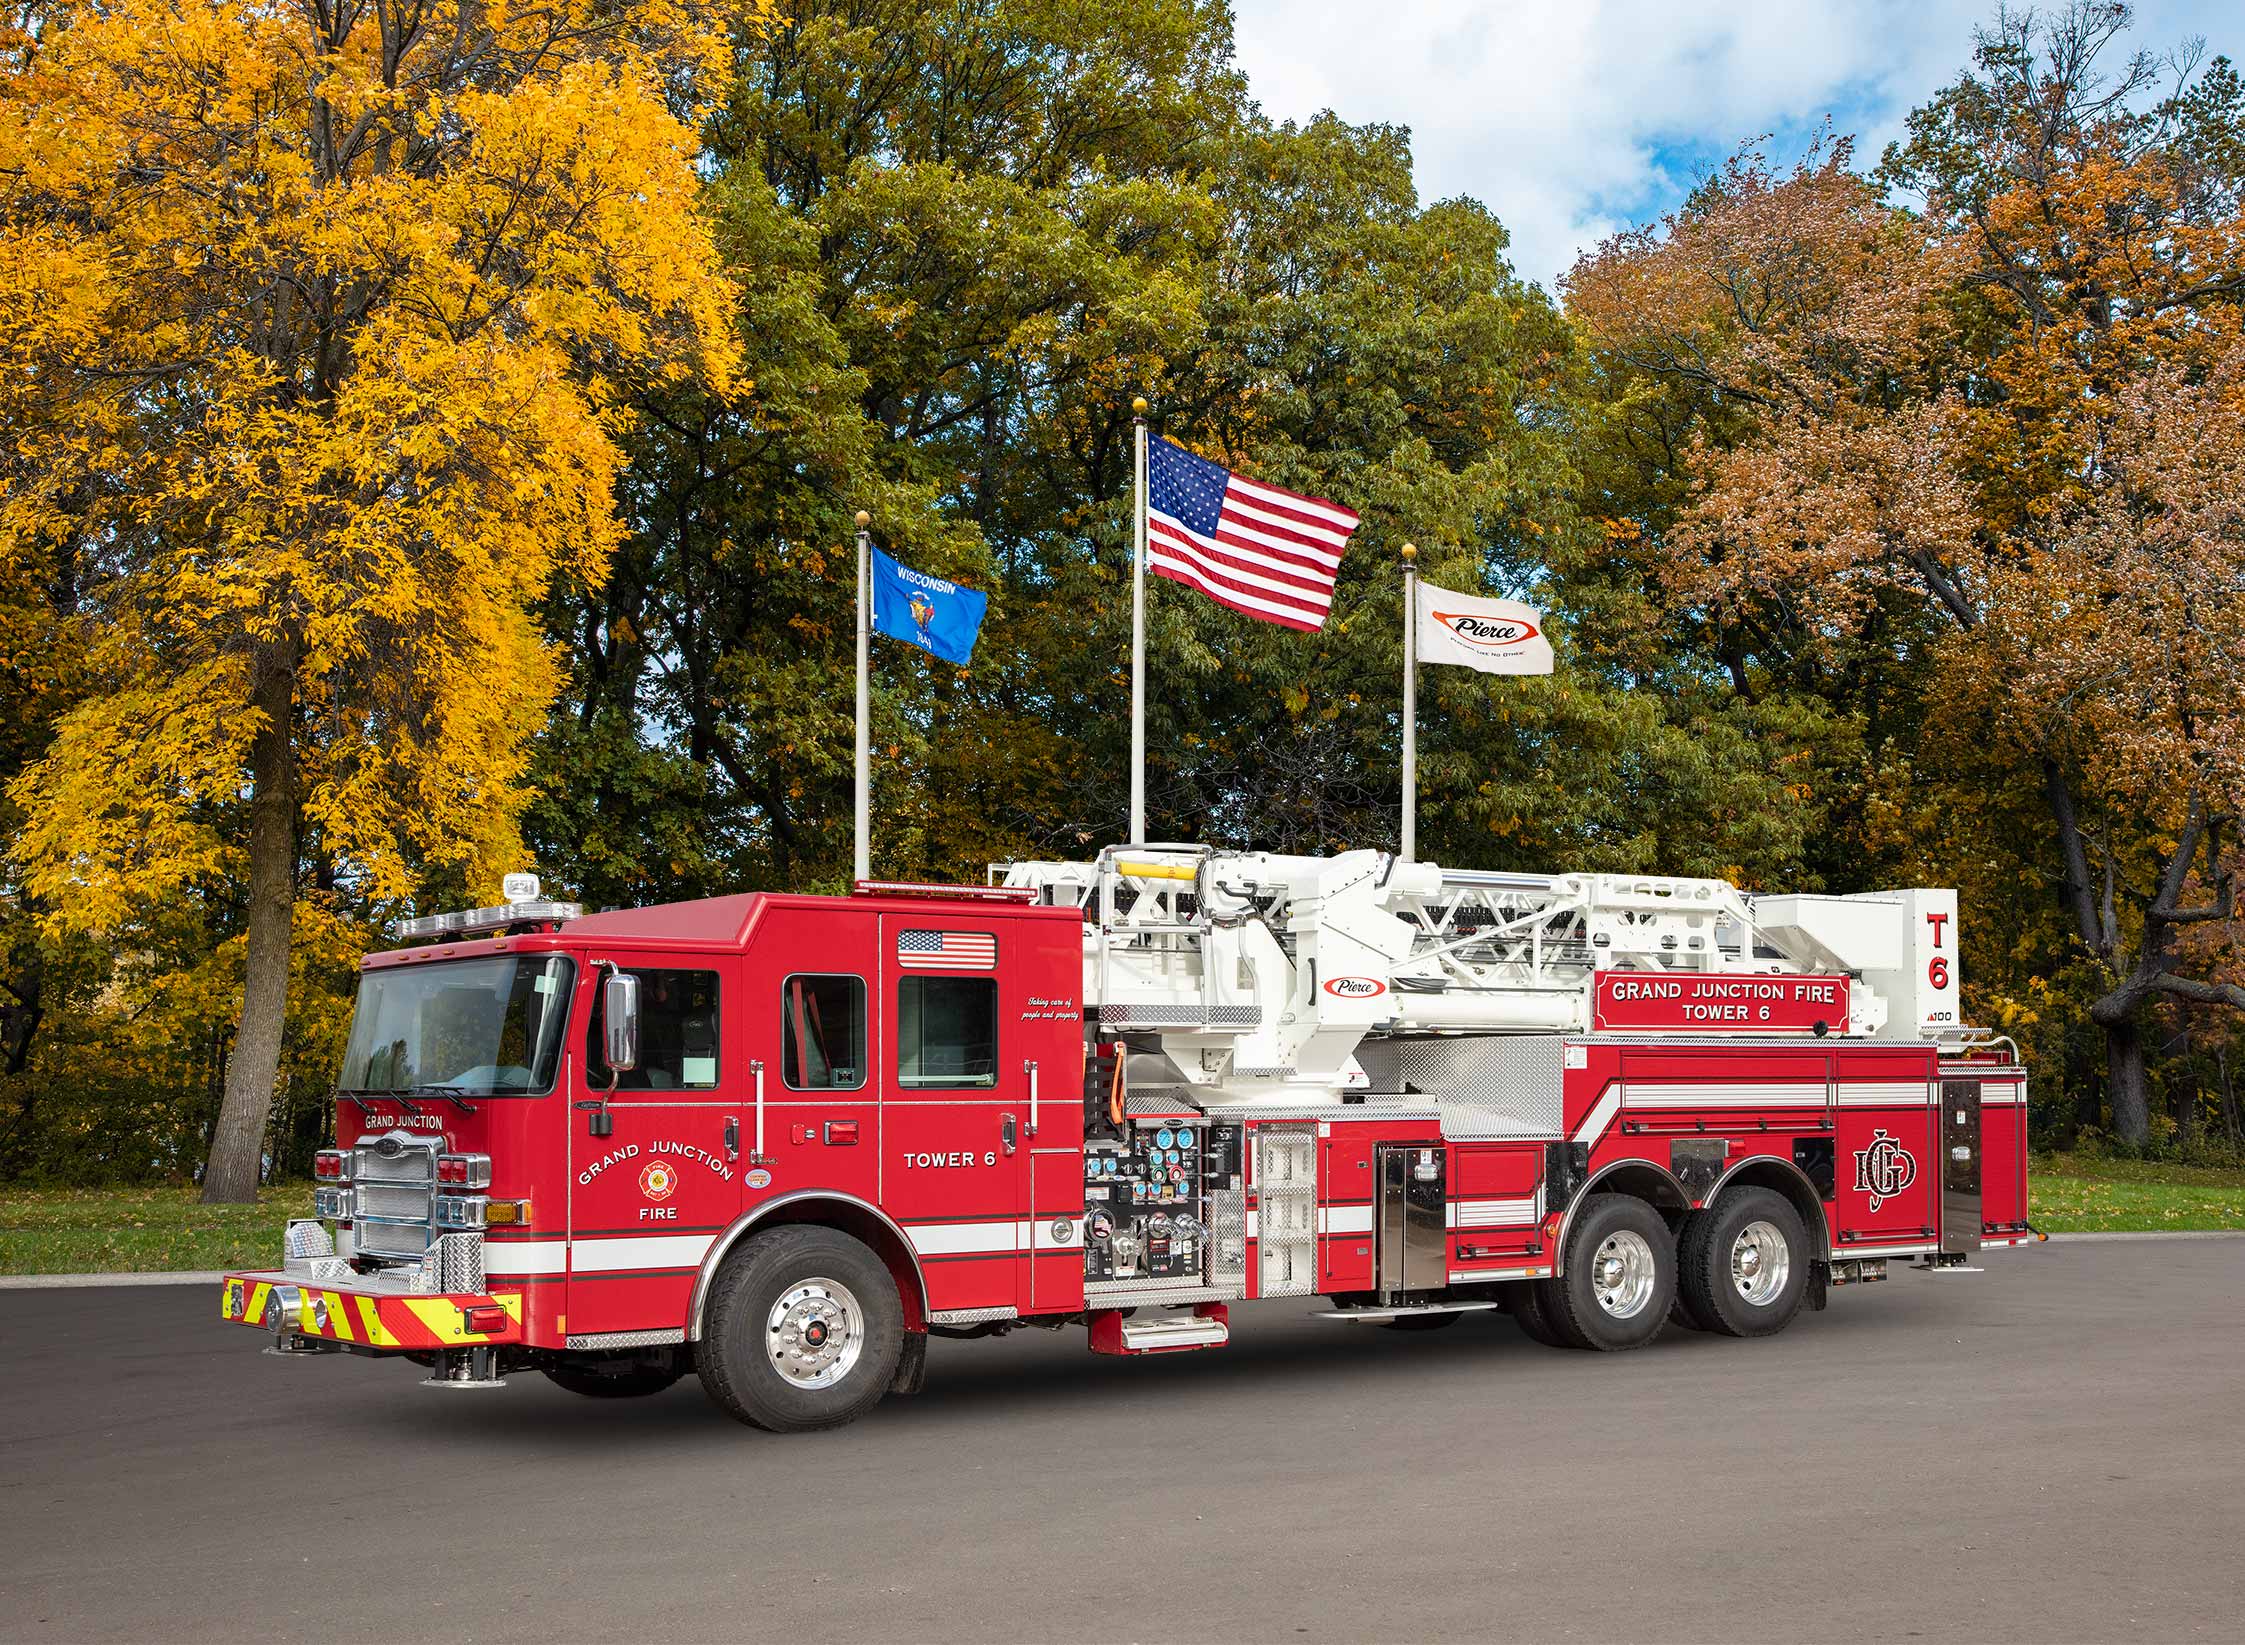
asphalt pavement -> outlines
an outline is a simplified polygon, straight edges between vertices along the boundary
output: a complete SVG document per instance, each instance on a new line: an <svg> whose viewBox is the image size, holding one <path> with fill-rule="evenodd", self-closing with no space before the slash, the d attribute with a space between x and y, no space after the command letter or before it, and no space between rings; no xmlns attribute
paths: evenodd
<svg viewBox="0 0 2245 1645"><path fill-rule="evenodd" d="M835 1433L779 1439L735 1426L689 1380L649 1401L588 1402L524 1374L497 1392L428 1391L404 1363L261 1357L258 1335L217 1321L215 1295L183 1288L11 1290L0 1304L0 1640L782 1640L793 1641L1617 1639L2236 1640L2245 1614L2245 1240L2061 1244L1988 1255L1982 1275L1896 1275L1761 1343L1672 1332L1646 1352L1603 1357L1538 1348L1495 1315L1416 1335L1312 1318L1299 1303L1236 1308L1231 1347L1134 1361L1088 1355L1081 1329L933 1346L928 1390Z"/></svg>

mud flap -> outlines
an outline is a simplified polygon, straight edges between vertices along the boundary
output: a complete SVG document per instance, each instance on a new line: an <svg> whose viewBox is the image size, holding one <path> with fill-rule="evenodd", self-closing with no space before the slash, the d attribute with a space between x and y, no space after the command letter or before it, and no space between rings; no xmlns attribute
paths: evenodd
<svg viewBox="0 0 2245 1645"><path fill-rule="evenodd" d="M927 1333L922 1330L905 1332L897 1366L890 1385L890 1392L903 1395L917 1394L924 1389L926 1378Z"/></svg>

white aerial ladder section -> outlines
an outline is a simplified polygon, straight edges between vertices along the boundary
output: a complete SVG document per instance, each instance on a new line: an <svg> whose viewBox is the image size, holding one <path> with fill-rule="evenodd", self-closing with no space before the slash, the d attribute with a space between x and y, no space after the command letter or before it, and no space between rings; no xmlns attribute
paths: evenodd
<svg viewBox="0 0 2245 1645"><path fill-rule="evenodd" d="M1775 990L1750 979L1833 978L1837 1005L1817 1031L1849 1040L1922 1041L1957 1036L1955 892L1921 889L1850 896L1746 895L1725 880L1646 875L1458 871L1366 849L1319 857L1224 851L1187 844L1106 848L1094 862L1019 862L993 867L993 881L1085 912L1084 1007L1106 1033L1157 1037L1170 1080L1231 1104L1329 1099L1367 1084L1356 1053L1367 1037L1524 1035L1587 1036L1599 1031L1600 978L1623 998L1684 993L1752 998ZM1740 1007L1737 1021L1707 1024L1733 1037L1754 1034L1752 1013Z"/></svg>

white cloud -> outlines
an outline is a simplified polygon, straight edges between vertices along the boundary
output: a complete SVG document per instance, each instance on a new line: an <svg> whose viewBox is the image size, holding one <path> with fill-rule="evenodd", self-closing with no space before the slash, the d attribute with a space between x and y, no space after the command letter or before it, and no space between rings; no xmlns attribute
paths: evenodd
<svg viewBox="0 0 2245 1645"><path fill-rule="evenodd" d="M1300 120L1328 107L1345 119L1410 125L1419 185L1426 200L1468 193L1488 205L1512 232L1514 265L1527 277L1549 285L1604 234L1669 208L1692 183L1692 166L1764 131L1797 129L1830 112L1873 159L1910 109L1968 64L1974 26L1993 17L1994 0L1374 0L1235 0L1238 59L1267 113ZM2245 36L2227 7L2204 0L2160 0L2139 6L2135 43L2157 51L2203 33L2213 50L2245 54Z"/></svg>

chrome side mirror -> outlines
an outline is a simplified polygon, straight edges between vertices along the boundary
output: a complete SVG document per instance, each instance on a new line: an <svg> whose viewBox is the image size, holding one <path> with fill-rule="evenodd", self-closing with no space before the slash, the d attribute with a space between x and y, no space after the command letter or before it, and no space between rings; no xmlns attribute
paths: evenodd
<svg viewBox="0 0 2245 1645"><path fill-rule="evenodd" d="M610 969L604 979L602 999L604 1038L604 1060L612 1071L619 1073L636 1069L639 1064L640 1038L640 978L619 969Z"/></svg>

